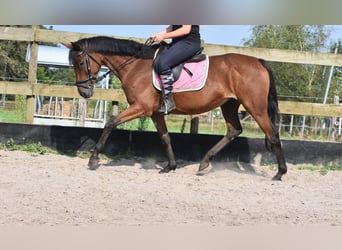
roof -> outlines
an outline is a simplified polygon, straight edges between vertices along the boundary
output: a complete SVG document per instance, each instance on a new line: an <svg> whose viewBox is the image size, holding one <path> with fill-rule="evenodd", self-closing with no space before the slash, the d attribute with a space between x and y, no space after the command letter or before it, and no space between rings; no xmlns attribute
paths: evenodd
<svg viewBox="0 0 342 250"><path fill-rule="evenodd" d="M38 48L38 56L37 63L41 65L62 66L70 66L69 59L68 61L69 53L69 49L65 47L55 47L51 46L39 45ZM26 57L26 61L29 62L30 58L30 44L27 49Z"/></svg>

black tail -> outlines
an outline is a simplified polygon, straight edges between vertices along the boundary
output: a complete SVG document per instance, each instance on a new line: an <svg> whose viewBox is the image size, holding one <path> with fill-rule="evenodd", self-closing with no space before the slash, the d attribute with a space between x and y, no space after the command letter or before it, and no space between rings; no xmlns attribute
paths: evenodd
<svg viewBox="0 0 342 250"><path fill-rule="evenodd" d="M265 60L261 59L259 59L260 63L265 67L268 72L270 81L268 97L268 113L273 129L275 135L278 135L278 131L279 117L280 119L279 112L278 101L275 83L274 75L269 65ZM265 141L266 147L269 151L270 150L267 139L265 137Z"/></svg>

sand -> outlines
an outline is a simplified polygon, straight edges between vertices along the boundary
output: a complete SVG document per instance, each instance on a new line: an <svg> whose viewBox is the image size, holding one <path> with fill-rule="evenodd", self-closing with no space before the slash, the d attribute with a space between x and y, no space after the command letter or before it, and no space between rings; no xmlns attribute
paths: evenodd
<svg viewBox="0 0 342 250"><path fill-rule="evenodd" d="M208 172L202 176L197 176L198 162L181 162L177 171L167 174L158 174L159 170L167 162L157 162L149 158L123 159L117 161L101 160L101 166L95 171L89 170L87 166L88 159L54 154L46 154L42 155L19 151L0 151L0 225L46 225L50 226L61 225L72 226L95 225L132 226L177 225L233 226L248 225L342 225L342 171L330 171L326 174L322 174L318 171L300 170L294 166L289 166L289 170L281 182L271 180L276 170L255 164L214 162Z"/></svg>

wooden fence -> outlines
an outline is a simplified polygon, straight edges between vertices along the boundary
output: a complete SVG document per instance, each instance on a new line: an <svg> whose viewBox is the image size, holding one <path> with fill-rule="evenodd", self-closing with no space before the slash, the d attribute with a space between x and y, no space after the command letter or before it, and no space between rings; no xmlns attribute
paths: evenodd
<svg viewBox="0 0 342 250"><path fill-rule="evenodd" d="M0 27L0 40L13 40L31 42L28 82L16 82L0 81L0 94L11 94L27 96L26 123L33 123L34 111L34 96L54 96L76 98L80 98L76 87L68 86L61 86L42 84L36 84L37 70L38 42L61 43L66 43L78 40L82 38L97 36L99 34L78 33L57 31L40 29L35 26L31 28ZM342 55L340 54L309 52L304 52L287 50L271 49L251 48L210 44L204 44L204 53L211 55L215 55L234 52L253 56L271 61L304 64L311 64L333 66L342 66ZM338 104L324 104L301 102L279 101L280 113L285 114L311 116L342 117L342 106ZM121 90L107 89L97 89L91 99L126 102L126 98ZM144 40L136 38L137 41L144 42Z"/></svg>

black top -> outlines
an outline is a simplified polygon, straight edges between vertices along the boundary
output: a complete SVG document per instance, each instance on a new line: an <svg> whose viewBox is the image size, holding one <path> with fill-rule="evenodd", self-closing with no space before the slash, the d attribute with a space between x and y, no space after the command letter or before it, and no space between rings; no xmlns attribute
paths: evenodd
<svg viewBox="0 0 342 250"><path fill-rule="evenodd" d="M182 36L173 38L172 41L173 43L178 41L181 40L186 40L192 43L200 43L200 34L199 29L200 31L199 25L191 25L191 30L189 34ZM182 25L172 25L172 31L176 30L182 27Z"/></svg>

